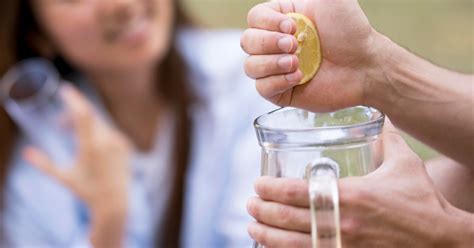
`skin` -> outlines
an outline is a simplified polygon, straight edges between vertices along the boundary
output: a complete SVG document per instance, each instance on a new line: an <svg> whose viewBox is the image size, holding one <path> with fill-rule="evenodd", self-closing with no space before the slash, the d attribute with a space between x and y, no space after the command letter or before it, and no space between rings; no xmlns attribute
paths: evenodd
<svg viewBox="0 0 474 248"><path fill-rule="evenodd" d="M49 42L44 50L51 51L44 56L51 57L58 53L67 61L89 78L92 85L101 95L120 129L127 135L142 149L150 148L154 135L154 129L157 125L157 117L166 104L157 97L155 86L157 81L156 66L163 58L169 46L173 16L173 6L171 0L126 0L116 1L94 0L68 0L64 1L48 0L33 0L34 11L44 33L39 35Z"/></svg>
<svg viewBox="0 0 474 248"><path fill-rule="evenodd" d="M78 150L74 164L67 168L63 169L57 165L44 153L33 147L26 148L23 153L25 158L32 165L44 172L74 192L87 206L90 210L92 219L91 242L96 247L120 247L128 206L127 202L128 198L127 189L130 175L129 173L130 145L123 135L116 130L110 128L92 112L92 107L78 91L71 87L64 87L61 92L71 117L71 121L77 136Z"/></svg>
<svg viewBox="0 0 474 248"><path fill-rule="evenodd" d="M45 57L61 56L89 79L92 87L96 89L103 98L118 128L110 127L95 113L91 104L73 87L64 87L60 90L67 108L65 115L69 118L78 141L78 148L75 160L72 166L57 166L39 149L32 147L25 149L24 156L27 161L70 189L88 206L91 214L91 241L94 247L121 247L128 208L128 201L127 189L130 176L129 166L130 153L133 146L141 150L146 150L151 147L159 118L167 105L157 97L155 86L157 76L155 72L156 65L161 62L169 46L173 16L173 5L171 0L125 0L121 1L79 0L56 1L52 0L33 0L33 10L44 33L36 34L37 44Z"/></svg>
<svg viewBox="0 0 474 248"><path fill-rule="evenodd" d="M366 105L378 108L389 116L395 125L463 165L470 166L474 164L473 142L474 138L474 115L472 114L473 76L449 71L431 64L410 53L373 29L356 0L343 1L313 0L311 1L275 1L258 5L249 11L248 20L249 27L242 36L241 43L243 49L250 55L245 64L246 73L256 80L256 88L263 97L276 104L283 106L292 106L313 111L329 111L357 105ZM296 12L304 14L316 24L321 39L323 59L319 72L308 84L296 86L302 76L297 68L298 60L294 53L297 47L296 39L292 35L297 28L293 20L284 14L290 12ZM450 130L442 133L438 130Z"/></svg>
<svg viewBox="0 0 474 248"><path fill-rule="evenodd" d="M474 214L474 197L465 197L467 196L471 196L474 189L474 171L446 157L440 157L426 162L426 168L429 175L432 179L435 185L451 204L452 204L456 207Z"/></svg>
<svg viewBox="0 0 474 248"><path fill-rule="evenodd" d="M377 170L367 176L341 179L339 183L340 224L341 228L342 247L470 247L474 241L474 215L458 209L450 204L436 188L428 174L424 163L408 146L398 132L390 123L386 123L383 136L385 161ZM251 224L248 229L250 236L265 247L311 247L311 226L309 206L308 186L304 180L266 177L256 180L255 189L259 197L250 199L247 206L250 214L258 221Z"/></svg>
<svg viewBox="0 0 474 248"><path fill-rule="evenodd" d="M454 229L462 234L464 229L473 232L472 215L454 207L472 211L473 167L474 116L472 112L473 76L449 71L431 64L410 53L373 29L356 0L344 1L310 0L306 1L274 1L258 5L249 12L248 19L249 29L242 35L241 46L250 55L245 64L245 70L250 77L256 79L256 88L263 97L276 104L283 106L292 106L313 111L329 111L357 105L364 105L376 107L388 115L395 125L441 152L452 159L443 158L427 165L429 181L423 164L410 150L401 145L398 155L383 164L398 164L396 169L383 169L377 171L390 171L386 173L377 172L361 179L343 179L340 184L342 224L344 229L353 220L359 220L356 226L361 226L375 237L384 237L373 241L381 243L363 244L364 240L372 241L362 234L352 235L347 230L343 231L354 247L395 247L404 240L413 247L431 246L433 241L443 244L440 230L445 227L448 234ZM298 205L298 197L293 195L294 191L282 186L296 184L281 178L282 183L273 182L266 184L271 193L263 197L257 185L257 192L264 201L254 199L250 201L249 211L261 224L250 225L249 232L255 239L277 247L286 242L295 242L294 247L309 245L307 233L309 216L307 212L301 223L279 223L271 222L280 219L277 211L253 211L264 207L266 202L281 204L288 208L303 207L302 211L281 210L289 222L291 218L285 215L301 217L307 205ZM301 13L312 19L318 29L322 45L323 59L320 71L308 84L297 86L302 76L298 69L298 59L293 54L297 47L297 42L292 36L296 30L296 24L284 14L291 12ZM357 195L344 200L344 196L354 191L360 191L378 204L365 208ZM387 206L394 213L405 213L392 220L380 206ZM416 173L406 174L403 166L414 166ZM425 220L433 220L437 215L440 220L439 225L428 224ZM286 200L278 199L288 191L293 192ZM465 242L474 242L466 235L454 235L463 238ZM471 221L471 226L461 221L460 215ZM458 241L445 241L447 245L455 246ZM290 235L284 230L296 230L300 232ZM385 181L391 181L398 187L389 187ZM374 216L367 216L367 210L373 210ZM445 194L450 203L448 205L441 194ZM402 194L400 188L413 194ZM263 219L260 213L271 213ZM457 225L462 225L463 230L456 230ZM349 216L346 222L343 216ZM427 200L419 203L419 199Z"/></svg>

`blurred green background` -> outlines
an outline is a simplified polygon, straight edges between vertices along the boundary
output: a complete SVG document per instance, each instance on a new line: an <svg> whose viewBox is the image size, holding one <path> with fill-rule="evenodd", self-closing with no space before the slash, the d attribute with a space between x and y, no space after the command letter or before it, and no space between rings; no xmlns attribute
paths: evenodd
<svg viewBox="0 0 474 248"><path fill-rule="evenodd" d="M444 67L466 73L474 73L474 0L359 0L371 23L378 31L386 35L396 42L418 55ZM187 10L197 23L212 28L245 28L247 11L253 6L264 1L250 0L184 0L185 6ZM437 155L437 153L407 135L407 139L412 147L422 158L427 159Z"/></svg>

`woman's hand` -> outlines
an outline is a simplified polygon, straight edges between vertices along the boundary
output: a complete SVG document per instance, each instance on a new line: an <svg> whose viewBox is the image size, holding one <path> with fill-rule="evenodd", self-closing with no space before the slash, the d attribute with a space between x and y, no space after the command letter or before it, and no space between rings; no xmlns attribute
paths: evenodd
<svg viewBox="0 0 474 248"><path fill-rule="evenodd" d="M249 77L256 79L256 87L260 94L268 100L280 106L293 106L314 111L329 111L364 103L364 92L370 77L371 68L374 64L380 49L385 45L380 36L371 26L356 0L341 1L319 0L317 1L274 1L258 5L251 10L248 15L248 21L249 29L245 31L241 39L241 47L250 55L245 64L245 69ZM323 55L321 67L314 79L304 85L296 86L302 78L302 73L298 70L298 58L293 54L297 48L297 40L292 36L296 30L296 23L285 14L290 12L296 12L304 14L316 24L320 37Z"/></svg>
<svg viewBox="0 0 474 248"><path fill-rule="evenodd" d="M459 210L451 206L435 188L425 169L423 161L411 150L391 124L386 124L383 140L385 162L377 170L367 176L341 179L339 183L340 205L340 222L343 247L470 247L474 241L474 215ZM305 180L263 177L256 181L255 189L260 198L251 198L248 203L248 212L259 221L249 225L249 234L258 242L268 247L311 247L311 226L307 184Z"/></svg>
<svg viewBox="0 0 474 248"><path fill-rule="evenodd" d="M71 86L64 86L61 91L67 110L67 114L70 118L77 138L77 153L74 164L68 167L55 165L45 153L36 148L30 147L24 150L24 156L27 161L64 185L72 191L86 204L90 211L92 219L92 243L98 247L115 247L120 246L128 207L128 198L127 191L130 174L129 170L130 146L126 139L116 130L106 125L96 114L85 98Z"/></svg>

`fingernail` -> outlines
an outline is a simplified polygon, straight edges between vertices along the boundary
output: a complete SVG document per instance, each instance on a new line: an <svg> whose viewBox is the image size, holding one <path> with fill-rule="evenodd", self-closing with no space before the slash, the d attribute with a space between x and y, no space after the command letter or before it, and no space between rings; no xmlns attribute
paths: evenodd
<svg viewBox="0 0 474 248"><path fill-rule="evenodd" d="M292 84L298 84L301 79L301 75L300 71L296 71L296 72L288 74L285 75L286 80Z"/></svg>
<svg viewBox="0 0 474 248"><path fill-rule="evenodd" d="M289 34L293 33L292 32L292 28L293 26L292 21L291 21L287 19L288 20L283 20L280 24L280 28L281 32Z"/></svg>
<svg viewBox="0 0 474 248"><path fill-rule="evenodd" d="M286 36L282 38L278 41L278 46L283 52L288 53L292 51L293 45L293 41L290 37Z"/></svg>
<svg viewBox="0 0 474 248"><path fill-rule="evenodd" d="M280 69L285 70L287 73L292 67L293 60L291 56L284 56L280 58L279 57L278 63L278 67L279 65Z"/></svg>

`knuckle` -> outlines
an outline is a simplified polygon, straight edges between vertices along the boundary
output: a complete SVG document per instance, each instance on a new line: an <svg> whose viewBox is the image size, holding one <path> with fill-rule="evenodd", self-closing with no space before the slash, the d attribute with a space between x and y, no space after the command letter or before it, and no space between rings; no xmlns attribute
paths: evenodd
<svg viewBox="0 0 474 248"><path fill-rule="evenodd" d="M254 60L250 57L246 59L244 63L244 69L247 76L251 78L256 79L253 76L254 61L252 61Z"/></svg>
<svg viewBox="0 0 474 248"><path fill-rule="evenodd" d="M247 52L246 47L248 46L246 46L247 41L248 37L247 39L248 34L247 30L243 32L240 39L240 45L243 51Z"/></svg>
<svg viewBox="0 0 474 248"><path fill-rule="evenodd" d="M280 84L284 84L285 86L286 82L290 81L286 78L286 76L284 75L279 75L278 78L278 82L280 82Z"/></svg>
<svg viewBox="0 0 474 248"><path fill-rule="evenodd" d="M260 213L259 209L253 198L252 198L248 200L247 205L247 210L254 218L259 219Z"/></svg>
<svg viewBox="0 0 474 248"><path fill-rule="evenodd" d="M284 206L278 206L277 209L277 216L284 226L285 225L291 224L291 223L293 219L293 215L291 210L292 209L288 207L283 205Z"/></svg>
<svg viewBox="0 0 474 248"><path fill-rule="evenodd" d="M299 192L302 190L296 187L291 186L293 185L288 185L283 188L283 196L287 201L291 201L298 197L302 192Z"/></svg>
<svg viewBox="0 0 474 248"><path fill-rule="evenodd" d="M280 72L278 68L278 58L263 57L259 57L255 56L257 57L251 58L251 60L248 66L249 66L248 70L255 78L253 79L256 79L262 77L269 77L274 76Z"/></svg>
<svg viewBox="0 0 474 248"><path fill-rule="evenodd" d="M279 68L279 64L278 66L279 60L280 60L286 57L287 56L289 55L283 54L285 55L274 56L271 61L272 65L276 68Z"/></svg>
<svg viewBox="0 0 474 248"><path fill-rule="evenodd" d="M270 16L266 15L260 15L260 19L259 22L267 24L271 24L273 20Z"/></svg>
<svg viewBox="0 0 474 248"><path fill-rule="evenodd" d="M359 206L362 202L363 203L370 201L372 195L370 191L366 188L359 188L357 191L356 189L353 197L354 197L353 201L356 203L359 203Z"/></svg>
<svg viewBox="0 0 474 248"><path fill-rule="evenodd" d="M269 94L268 83L264 82L267 80L257 80L256 83L256 89L257 91L262 97L267 98L271 97L271 94Z"/></svg>
<svg viewBox="0 0 474 248"><path fill-rule="evenodd" d="M292 61L290 70L292 71L296 71L298 69L299 65L299 61L297 56L295 55L290 55L291 57L291 61ZM277 62L278 64L278 61Z"/></svg>
<svg viewBox="0 0 474 248"><path fill-rule="evenodd" d="M371 194L362 188L354 187L349 188L349 187L342 190L341 188L339 198L339 203L341 207L349 207L349 208L353 207L358 206L365 201L367 201Z"/></svg>
<svg viewBox="0 0 474 248"><path fill-rule="evenodd" d="M250 9L247 16L247 24L250 26L256 21L259 14L260 13L263 6L263 4L258 4Z"/></svg>
<svg viewBox="0 0 474 248"><path fill-rule="evenodd" d="M261 57L259 58L256 57L254 62L253 67L254 71L258 72L263 74L266 73L271 70L272 66L273 65L267 62L270 62L266 59Z"/></svg>
<svg viewBox="0 0 474 248"><path fill-rule="evenodd" d="M340 224L341 236L346 238L347 239L352 239L357 236L358 233L361 228L361 226L358 221L354 218L342 218L340 222Z"/></svg>
<svg viewBox="0 0 474 248"><path fill-rule="evenodd" d="M249 10L247 17L247 24L250 26L251 25L256 14L257 12L258 14L258 8L260 8L259 5L257 5L253 7Z"/></svg>
<svg viewBox="0 0 474 248"><path fill-rule="evenodd" d="M285 247L301 248L308 247L308 243L298 238L292 237L287 241L287 244L285 244Z"/></svg>
<svg viewBox="0 0 474 248"><path fill-rule="evenodd" d="M268 230L264 228L260 228L255 232L257 233L254 233L256 237L258 242L263 245L265 246L269 246L271 243L270 236Z"/></svg>
<svg viewBox="0 0 474 248"><path fill-rule="evenodd" d="M262 35L254 42L258 42L260 51L265 54L269 53L271 49L267 45L270 41L272 37L265 34L263 35ZM269 39L270 37L270 40Z"/></svg>

